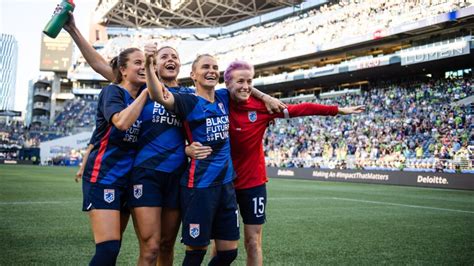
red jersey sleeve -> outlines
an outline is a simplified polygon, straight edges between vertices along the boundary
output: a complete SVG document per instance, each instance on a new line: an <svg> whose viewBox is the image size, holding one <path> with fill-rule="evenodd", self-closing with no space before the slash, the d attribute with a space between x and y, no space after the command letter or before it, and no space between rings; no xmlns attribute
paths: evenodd
<svg viewBox="0 0 474 266"><path fill-rule="evenodd" d="M316 104L312 103L302 103L300 104L288 105L288 108L282 112L274 114L274 118L288 118L302 116L320 115L321 116L334 116L338 114L338 106Z"/></svg>

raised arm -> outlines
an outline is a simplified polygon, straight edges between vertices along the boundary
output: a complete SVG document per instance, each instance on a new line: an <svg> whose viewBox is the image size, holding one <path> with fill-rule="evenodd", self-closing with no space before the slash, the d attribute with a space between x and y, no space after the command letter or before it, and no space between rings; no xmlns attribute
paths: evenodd
<svg viewBox="0 0 474 266"><path fill-rule="evenodd" d="M288 105L288 109L283 112L283 114L276 114L276 117L283 117L288 118L292 117L305 116L317 115L324 116L334 116L338 114L346 115L349 114L355 114L363 112L365 110L365 106L360 106L340 108L335 105L326 105L311 103L299 103L301 104Z"/></svg>
<svg viewBox="0 0 474 266"><path fill-rule="evenodd" d="M83 36L79 30L76 26L74 17L72 13L73 12L69 12L69 18L65 25L64 24L64 29L68 32L78 47L87 62L92 68L95 71L101 75L110 82L114 81L115 77L112 68L108 63L92 46Z"/></svg>
<svg viewBox="0 0 474 266"><path fill-rule="evenodd" d="M133 125L138 118L147 100L148 96L148 90L144 89L136 99L128 107L117 113L112 116L111 121L115 127L122 131L125 131Z"/></svg>
<svg viewBox="0 0 474 266"><path fill-rule="evenodd" d="M146 76L146 80L150 96L151 99L163 105L167 110L172 111L174 110L174 102L175 102L173 94L169 92L167 88L160 82L155 71L154 63L155 57L154 53L150 53L145 50L145 54L146 60L145 64Z"/></svg>

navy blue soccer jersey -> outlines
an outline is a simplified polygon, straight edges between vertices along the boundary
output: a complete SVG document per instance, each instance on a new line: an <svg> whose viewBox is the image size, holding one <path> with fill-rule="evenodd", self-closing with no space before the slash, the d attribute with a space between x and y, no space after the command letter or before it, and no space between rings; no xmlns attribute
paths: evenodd
<svg viewBox="0 0 474 266"><path fill-rule="evenodd" d="M99 95L99 100L96 117L96 128L90 141L94 146L87 160L83 176L83 179L92 183L111 184L119 186L126 186L128 176L133 164L135 153L136 144L141 124L141 120L137 120L127 131L121 131L114 126L111 120L113 115L123 110L134 101L134 98L129 94L127 90L115 84L111 84L104 88Z"/></svg>
<svg viewBox="0 0 474 266"><path fill-rule="evenodd" d="M152 169L159 171L170 173L182 174L187 164L187 158L184 151L185 145L184 133L181 120L174 114L170 113L160 104L148 98L147 102L139 118L142 122L138 143L138 151L135 160L134 167L138 167ZM168 88L170 92L177 93L195 93L194 89L183 87Z"/></svg>
<svg viewBox="0 0 474 266"><path fill-rule="evenodd" d="M173 93L175 100L175 113L182 119L186 137L190 143L196 141L212 147L212 153L206 159L200 160L196 160L192 159L185 172L181 181L181 185L191 188L202 188L224 184L232 182L234 175L234 171L230 154L229 129L229 92L225 89L215 91L215 101L211 102L201 97L194 94L189 94Z"/></svg>

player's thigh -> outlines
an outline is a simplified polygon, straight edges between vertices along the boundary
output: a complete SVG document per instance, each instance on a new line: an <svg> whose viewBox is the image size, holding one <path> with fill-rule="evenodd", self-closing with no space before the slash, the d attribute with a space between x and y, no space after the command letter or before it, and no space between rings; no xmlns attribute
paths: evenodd
<svg viewBox="0 0 474 266"><path fill-rule="evenodd" d="M105 241L114 240L121 240L121 216L120 211L116 210L98 209L94 209L89 211L89 215L94 236L95 243L100 243Z"/></svg>
<svg viewBox="0 0 474 266"><path fill-rule="evenodd" d="M179 230L181 219L180 210L177 208L162 208L161 219L161 237L163 241L172 241L174 242L177 236L177 234Z"/></svg>
<svg viewBox="0 0 474 266"><path fill-rule="evenodd" d="M139 235L139 240L147 240L151 238L155 239L159 241L161 233L161 219L162 207L137 207L132 209L132 214L134 218Z"/></svg>

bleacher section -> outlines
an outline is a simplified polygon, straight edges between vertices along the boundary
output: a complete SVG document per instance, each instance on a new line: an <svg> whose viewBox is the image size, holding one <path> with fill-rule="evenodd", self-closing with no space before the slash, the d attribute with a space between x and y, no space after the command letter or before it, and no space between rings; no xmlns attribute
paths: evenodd
<svg viewBox="0 0 474 266"><path fill-rule="evenodd" d="M330 117L317 117L297 118L290 120L278 120L270 128L264 141L267 161L270 166L283 167L306 167L382 169L425 168L433 171L437 168L453 170L457 167L463 170L472 169L472 150L474 146L474 111L471 104L459 106L453 103L458 102L474 93L473 79L453 79L433 80L429 82L387 83L375 87L358 95L347 95L316 101L325 104L337 104L341 106L366 105L367 111L361 115Z"/></svg>
<svg viewBox="0 0 474 266"><path fill-rule="evenodd" d="M430 25L449 20L454 11L474 6L474 1L468 0L403 1L396 0L382 1L375 0L367 1L350 1L345 0L330 3L286 19L279 22L272 22L259 26L221 36L209 36L203 39L199 38L192 34L169 35L162 33L153 34L137 33L124 34L111 39L100 52L105 58L110 59L117 55L120 51L129 47L143 47L146 43L155 42L161 45L171 45L179 51L182 62L180 77L188 77L191 69L191 63L198 54L210 53L216 57L220 68L224 69L230 62L236 59L242 59L250 61L255 65L296 57L381 38L418 27Z"/></svg>

